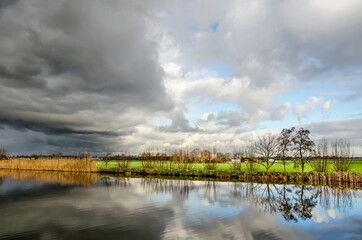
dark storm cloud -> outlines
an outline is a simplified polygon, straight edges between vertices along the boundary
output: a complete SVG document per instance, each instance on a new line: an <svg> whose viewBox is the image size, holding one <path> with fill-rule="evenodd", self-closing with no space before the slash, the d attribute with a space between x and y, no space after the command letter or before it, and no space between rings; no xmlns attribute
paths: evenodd
<svg viewBox="0 0 362 240"><path fill-rule="evenodd" d="M1 9L12 5L17 3L19 1L17 0L1 0L0 3L0 12L1 10Z"/></svg>
<svg viewBox="0 0 362 240"><path fill-rule="evenodd" d="M157 43L147 36L147 23L152 21L152 8L135 1L115 1L81 0L71 1L63 0L57 1L35 0L33 1L1 1L0 28L0 109L0 123L15 127L19 129L25 128L52 134L72 135L77 134L91 139L93 135L112 136L120 136L132 132L133 127L146 120L136 111L150 113L156 111L169 111L174 105L166 95L162 78L164 73L158 63Z"/></svg>

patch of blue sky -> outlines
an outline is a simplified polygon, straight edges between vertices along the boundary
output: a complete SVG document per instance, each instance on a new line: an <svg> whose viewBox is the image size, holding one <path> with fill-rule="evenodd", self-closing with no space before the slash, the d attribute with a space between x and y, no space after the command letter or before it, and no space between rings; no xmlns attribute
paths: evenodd
<svg viewBox="0 0 362 240"><path fill-rule="evenodd" d="M348 102L344 101L344 97L352 93L350 89L341 83L326 84L324 81L319 82L310 82L306 84L306 86L301 89L282 94L276 97L275 102L278 104L282 104L289 101L292 105L292 109L288 115L293 112L294 108L297 103L303 104L310 100L311 96L319 97L323 97L324 101L317 107L308 114L308 119L313 120L322 120L328 118L341 119L345 119L349 116L355 114L360 108L361 101ZM325 112L321 112L323 105L326 101L334 101L335 99L339 102L335 105L331 106L329 110ZM290 118L291 121L291 115Z"/></svg>
<svg viewBox="0 0 362 240"><path fill-rule="evenodd" d="M229 66L224 64L216 63L214 64L209 65L205 68L211 71L215 71L218 75L220 77L227 79L230 75L232 71L232 68Z"/></svg>
<svg viewBox="0 0 362 240"><path fill-rule="evenodd" d="M215 32L217 31L219 26L219 22L216 22L214 23L209 26L205 28L201 29L199 25L191 25L189 28L190 31L192 32L209 31Z"/></svg>
<svg viewBox="0 0 362 240"><path fill-rule="evenodd" d="M216 32L218 30L219 24L217 21L216 23L212 24L209 29L209 30L213 30L211 31Z"/></svg>
<svg viewBox="0 0 362 240"><path fill-rule="evenodd" d="M270 130L271 129L276 130L280 130L284 128L290 128L298 125L298 121L293 117L291 119L287 119L290 118L286 116L284 119L280 120L269 120L263 121L258 124L258 128L261 129L266 129Z"/></svg>
<svg viewBox="0 0 362 240"><path fill-rule="evenodd" d="M298 53L299 57L299 58L303 59L304 62L305 63L299 66L299 71L302 71L306 69L304 68L309 68L313 66L317 68L321 68L325 67L324 63L322 61L311 54L305 51L301 51Z"/></svg>

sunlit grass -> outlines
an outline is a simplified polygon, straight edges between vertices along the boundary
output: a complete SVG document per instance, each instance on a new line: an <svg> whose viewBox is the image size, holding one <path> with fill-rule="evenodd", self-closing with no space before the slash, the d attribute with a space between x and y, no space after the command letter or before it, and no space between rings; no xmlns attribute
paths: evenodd
<svg viewBox="0 0 362 240"><path fill-rule="evenodd" d="M58 171L62 171L83 172L97 172L97 164L95 160L91 158L62 158L56 159L46 158L32 159L18 158L14 158L16 159L2 160L0 162L0 169L6 169L29 170L37 170Z"/></svg>
<svg viewBox="0 0 362 240"><path fill-rule="evenodd" d="M350 172L355 172L362 173L362 159L352 161ZM286 163L286 172L301 172L301 166L294 168L294 163L290 161ZM231 163L218 163L216 170L223 171L231 171ZM282 162L277 162L271 167L270 171L280 172L284 172L284 167ZM190 170L204 170L205 166L203 163L191 163ZM142 169L141 161L132 160L134 161L130 161L129 168L138 169ZM117 161L109 161L107 168L111 169L117 167ZM101 161L97 161L97 168L106 168L105 162ZM314 171L310 164L306 164L304 172L309 172ZM260 172L261 171L267 171L264 167L258 164L256 171ZM241 163L241 171L246 171L246 163ZM329 163L328 172L333 172L332 164ZM176 164L172 167L176 168Z"/></svg>

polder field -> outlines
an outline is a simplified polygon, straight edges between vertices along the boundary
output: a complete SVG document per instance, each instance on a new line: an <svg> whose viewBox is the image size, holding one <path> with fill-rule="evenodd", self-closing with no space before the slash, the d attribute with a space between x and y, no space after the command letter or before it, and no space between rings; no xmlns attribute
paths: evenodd
<svg viewBox="0 0 362 240"><path fill-rule="evenodd" d="M117 167L118 165L117 161L109 161L106 168L106 161L97 160L97 168L107 169L111 170ZM362 159L353 159L350 168L350 172L358 173L362 173ZM295 172L297 173L302 172L300 164L296 169L294 166L294 162L289 160L286 164L286 172ZM215 170L222 171L232 171L233 169L232 163L218 163ZM196 170L205 170L205 163L190 163L188 167L189 171ZM277 162L271 167L270 171L279 172L284 172L284 166L282 162ZM137 160L131 160L128 167L131 169L142 169L142 162ZM312 166L308 163L306 163L304 172L313 172ZM267 171L262 165L256 164L256 171L258 172ZM247 171L247 163L241 163L241 171ZM327 172L333 172L333 166L331 161L328 168ZM153 168L157 169L157 161L156 161ZM174 168L178 167L175 162L172 166Z"/></svg>

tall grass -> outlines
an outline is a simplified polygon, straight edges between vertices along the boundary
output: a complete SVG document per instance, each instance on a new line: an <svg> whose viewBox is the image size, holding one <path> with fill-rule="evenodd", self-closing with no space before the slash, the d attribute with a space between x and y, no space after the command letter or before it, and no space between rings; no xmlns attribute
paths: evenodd
<svg viewBox="0 0 362 240"><path fill-rule="evenodd" d="M16 159L2 160L0 162L0 169L6 169L29 170L35 170L58 171L81 172L96 172L97 168L96 161L91 158L63 158L59 159L41 158L34 160L35 159L17 158Z"/></svg>
<svg viewBox="0 0 362 240"><path fill-rule="evenodd" d="M52 171L26 171L10 170L0 170L0 178L6 177L12 179L26 180L30 180L43 183L55 183L65 185L69 185L76 184L86 186L90 186L96 184L97 180L97 174L93 173L66 172Z"/></svg>

